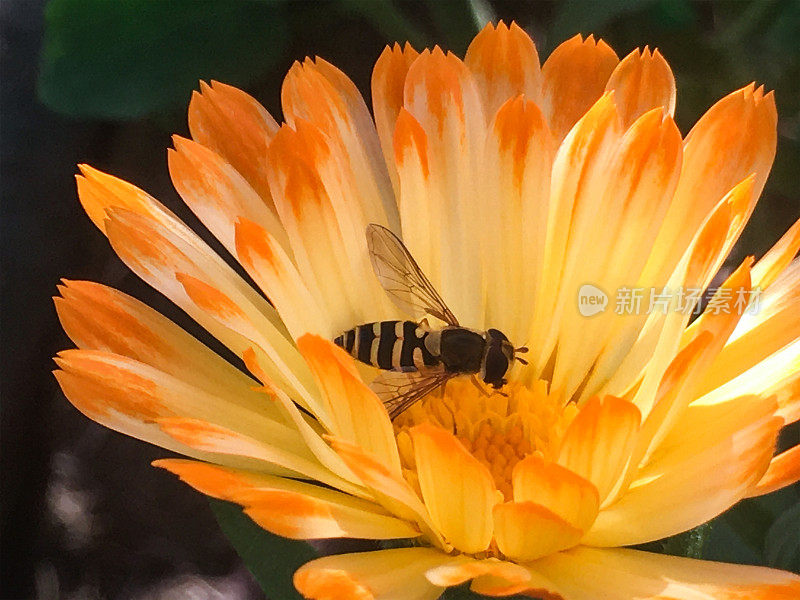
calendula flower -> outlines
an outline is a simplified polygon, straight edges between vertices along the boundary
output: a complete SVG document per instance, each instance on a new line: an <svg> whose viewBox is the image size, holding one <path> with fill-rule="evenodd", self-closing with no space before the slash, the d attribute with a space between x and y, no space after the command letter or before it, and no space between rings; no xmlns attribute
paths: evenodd
<svg viewBox="0 0 800 600"><path fill-rule="evenodd" d="M570 600L666 598L797 598L800 578L778 570L705 562L624 548L686 531L713 518L743 498L767 493L800 479L800 448L773 456L779 430L800 417L800 262L792 260L800 245L800 222L756 263L749 257L727 277L696 320L686 290L707 288L748 220L769 172L776 146L776 112L772 94L750 85L718 101L684 138L672 120L676 92L672 71L658 51L634 51L622 60L604 42L577 36L561 44L541 66L534 44L519 26L485 27L462 59L438 49L386 48L375 65L372 83L373 114L347 76L320 58L293 65L282 86L283 126L246 93L222 84L202 85L188 108L192 140L176 137L168 158L171 177L182 198L261 289L263 297L166 208L137 187L83 165L77 182L81 203L124 262L243 360L248 376L155 311L118 291L91 282L65 282L55 303L64 328L79 348L59 353L57 377L68 399L90 419L189 457L155 462L205 494L240 504L258 525L287 538L396 540L390 549L322 557L299 568L293 583L309 599L431 599L467 580L477 592L499 596L516 593ZM359 324L407 318L391 301L372 272L364 231L373 222L397 233L462 324L481 330L495 328L530 348L527 365L513 366L502 394L484 392L460 376L393 419L368 384L376 373L328 341ZM682 305L625 308L619 299L649 289L679 294Z"/></svg>

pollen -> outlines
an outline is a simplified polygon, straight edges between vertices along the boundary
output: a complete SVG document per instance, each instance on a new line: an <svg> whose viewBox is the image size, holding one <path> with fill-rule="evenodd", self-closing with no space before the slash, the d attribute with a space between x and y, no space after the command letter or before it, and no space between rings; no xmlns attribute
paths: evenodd
<svg viewBox="0 0 800 600"><path fill-rule="evenodd" d="M511 482L513 470L517 463L531 453L538 452L553 460L557 457L563 433L578 411L573 403L566 406L548 393L546 381L536 381L530 386L520 383L513 383L504 387L500 393L489 388L480 389L467 378L449 382L444 388L428 396L400 415L394 422L395 431L405 477L419 493L412 441L408 429L422 423L431 423L453 433L466 449L489 470L497 488L507 502L513 499Z"/></svg>

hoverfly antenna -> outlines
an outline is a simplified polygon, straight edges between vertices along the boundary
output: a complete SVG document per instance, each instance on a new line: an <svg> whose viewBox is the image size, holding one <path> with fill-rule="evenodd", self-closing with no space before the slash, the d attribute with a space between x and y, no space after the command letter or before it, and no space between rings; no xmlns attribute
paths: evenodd
<svg viewBox="0 0 800 600"><path fill-rule="evenodd" d="M528 361L517 356L515 356L515 359L522 364L527 366L529 363Z"/></svg>
<svg viewBox="0 0 800 600"><path fill-rule="evenodd" d="M527 353L529 350L530 349L526 346L522 346L514 349L515 353Z"/></svg>

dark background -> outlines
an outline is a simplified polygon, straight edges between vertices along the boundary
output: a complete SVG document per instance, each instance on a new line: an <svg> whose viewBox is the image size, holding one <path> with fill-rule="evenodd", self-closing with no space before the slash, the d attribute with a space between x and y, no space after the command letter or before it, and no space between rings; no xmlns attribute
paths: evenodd
<svg viewBox="0 0 800 600"><path fill-rule="evenodd" d="M800 216L800 1L691 2L687 0L618 0L610 2L419 1L347 0L308 2L277 0L126 0L119 2L79 0L1 0L0 5L2 188L2 496L1 597L56 599L263 598L263 594L219 529L205 499L148 463L166 452L102 428L79 414L62 396L50 374L54 353L71 345L57 323L51 299L60 277L95 280L119 288L155 306L192 331L196 326L126 270L78 205L73 178L76 163L86 162L141 186L200 230L171 187L165 160L172 132L188 136L184 113L197 79L215 78L247 88L280 120L279 97L281 78L294 60L317 54L337 65L368 95L372 64L388 41L411 39L417 49L436 42L462 55L481 15L516 21L533 36L543 61L555 45L576 33L595 33L610 43L620 57L645 44L659 47L674 69L678 86L677 121L683 133L716 99L754 80L776 91L780 119L777 160L761 201L731 263L748 253L759 255ZM800 531L797 488L743 504L715 522L702 556L799 570L800 548L776 538L776 530ZM797 442L796 428L784 442Z"/></svg>

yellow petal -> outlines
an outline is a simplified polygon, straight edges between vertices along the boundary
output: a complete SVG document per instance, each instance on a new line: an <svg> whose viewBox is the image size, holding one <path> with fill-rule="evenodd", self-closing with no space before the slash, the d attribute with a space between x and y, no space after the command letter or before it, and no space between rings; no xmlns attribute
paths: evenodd
<svg viewBox="0 0 800 600"><path fill-rule="evenodd" d="M800 577L786 572L768 568L711 562L626 549L595 549L582 546L571 550L546 557L531 565L531 569L552 581L563 597L572 600L643 600L648 599L681 600L792 600L800 593Z"/></svg>
<svg viewBox="0 0 800 600"><path fill-rule="evenodd" d="M533 502L508 502L494 507L495 537L498 547L503 554L516 561L531 561L541 557L577 545L583 532L551 511Z"/></svg>
<svg viewBox="0 0 800 600"><path fill-rule="evenodd" d="M396 474L400 476L400 460L391 422L385 408L373 391L361 380L355 367L354 359L325 339L307 334L298 340L298 347L314 374L333 421L332 433L339 438L359 446L374 456Z"/></svg>
<svg viewBox="0 0 800 600"><path fill-rule="evenodd" d="M509 27L501 20L496 26L489 22L469 45L463 61L472 72L480 93L486 114L490 117L509 99L522 95L535 102L540 102L542 79L538 54L531 38L513 21Z"/></svg>
<svg viewBox="0 0 800 600"><path fill-rule="evenodd" d="M210 464L176 459L156 460L154 466L164 468L177 475L190 486L207 495L242 505L245 513L263 528L282 536L294 539L314 539L348 537L366 539L389 539L415 537L419 532L406 523L388 515L376 504L319 486L249 471L230 469Z"/></svg>
<svg viewBox="0 0 800 600"><path fill-rule="evenodd" d="M631 124L642 115L654 108L663 108L669 115L674 116L676 91L675 80L669 65L657 49L651 52L647 46L643 51L636 49L623 59L615 68L606 85L606 91L614 90L620 114L626 126Z"/></svg>
<svg viewBox="0 0 800 600"><path fill-rule="evenodd" d="M599 505L599 495L597 489L590 481L555 463L547 462L540 454L531 454L515 465L512 476L514 501L518 503L531 501L546 508L573 526L583 531L587 531L596 517Z"/></svg>
<svg viewBox="0 0 800 600"><path fill-rule="evenodd" d="M523 567L513 563L492 558L480 560L476 560L464 555L459 555L449 563L429 569L426 573L426 578L434 584L443 587L456 586L475 578L484 578L502 582L506 585L520 586L531 580L531 573Z"/></svg>
<svg viewBox="0 0 800 600"><path fill-rule="evenodd" d="M396 549L328 556L311 561L300 568L294 575L294 585L303 596L311 600L398 600L434 600L442 594L444 588L431 584L425 577L426 570L451 561L451 557L442 552L428 548L402 548Z"/></svg>
<svg viewBox="0 0 800 600"><path fill-rule="evenodd" d="M604 501L614 487L627 465L636 440L641 418L639 410L630 402L611 396L607 396L601 401L598 396L585 403L564 434L558 460L559 464L593 483L598 490L600 502Z"/></svg>
<svg viewBox="0 0 800 600"><path fill-rule="evenodd" d="M464 553L476 553L486 550L492 538L492 508L496 501L496 491L493 479L486 467L473 457L451 433L429 424L414 426L410 431L414 445L415 462L423 499L433 521L448 542Z"/></svg>
<svg viewBox="0 0 800 600"><path fill-rule="evenodd" d="M572 127L602 95L609 78L619 61L613 50L602 40L595 41L592 35L583 40L579 34L557 46L542 66L543 84L543 97L542 108L549 121L551 129L558 140L563 139Z"/></svg>
<svg viewBox="0 0 800 600"><path fill-rule="evenodd" d="M188 124L193 139L216 153L236 169L247 181L261 198L267 208L273 208L266 176L267 145L278 129L278 124L260 103L241 90L213 80L210 86L201 81L201 93L193 92L188 111Z"/></svg>

